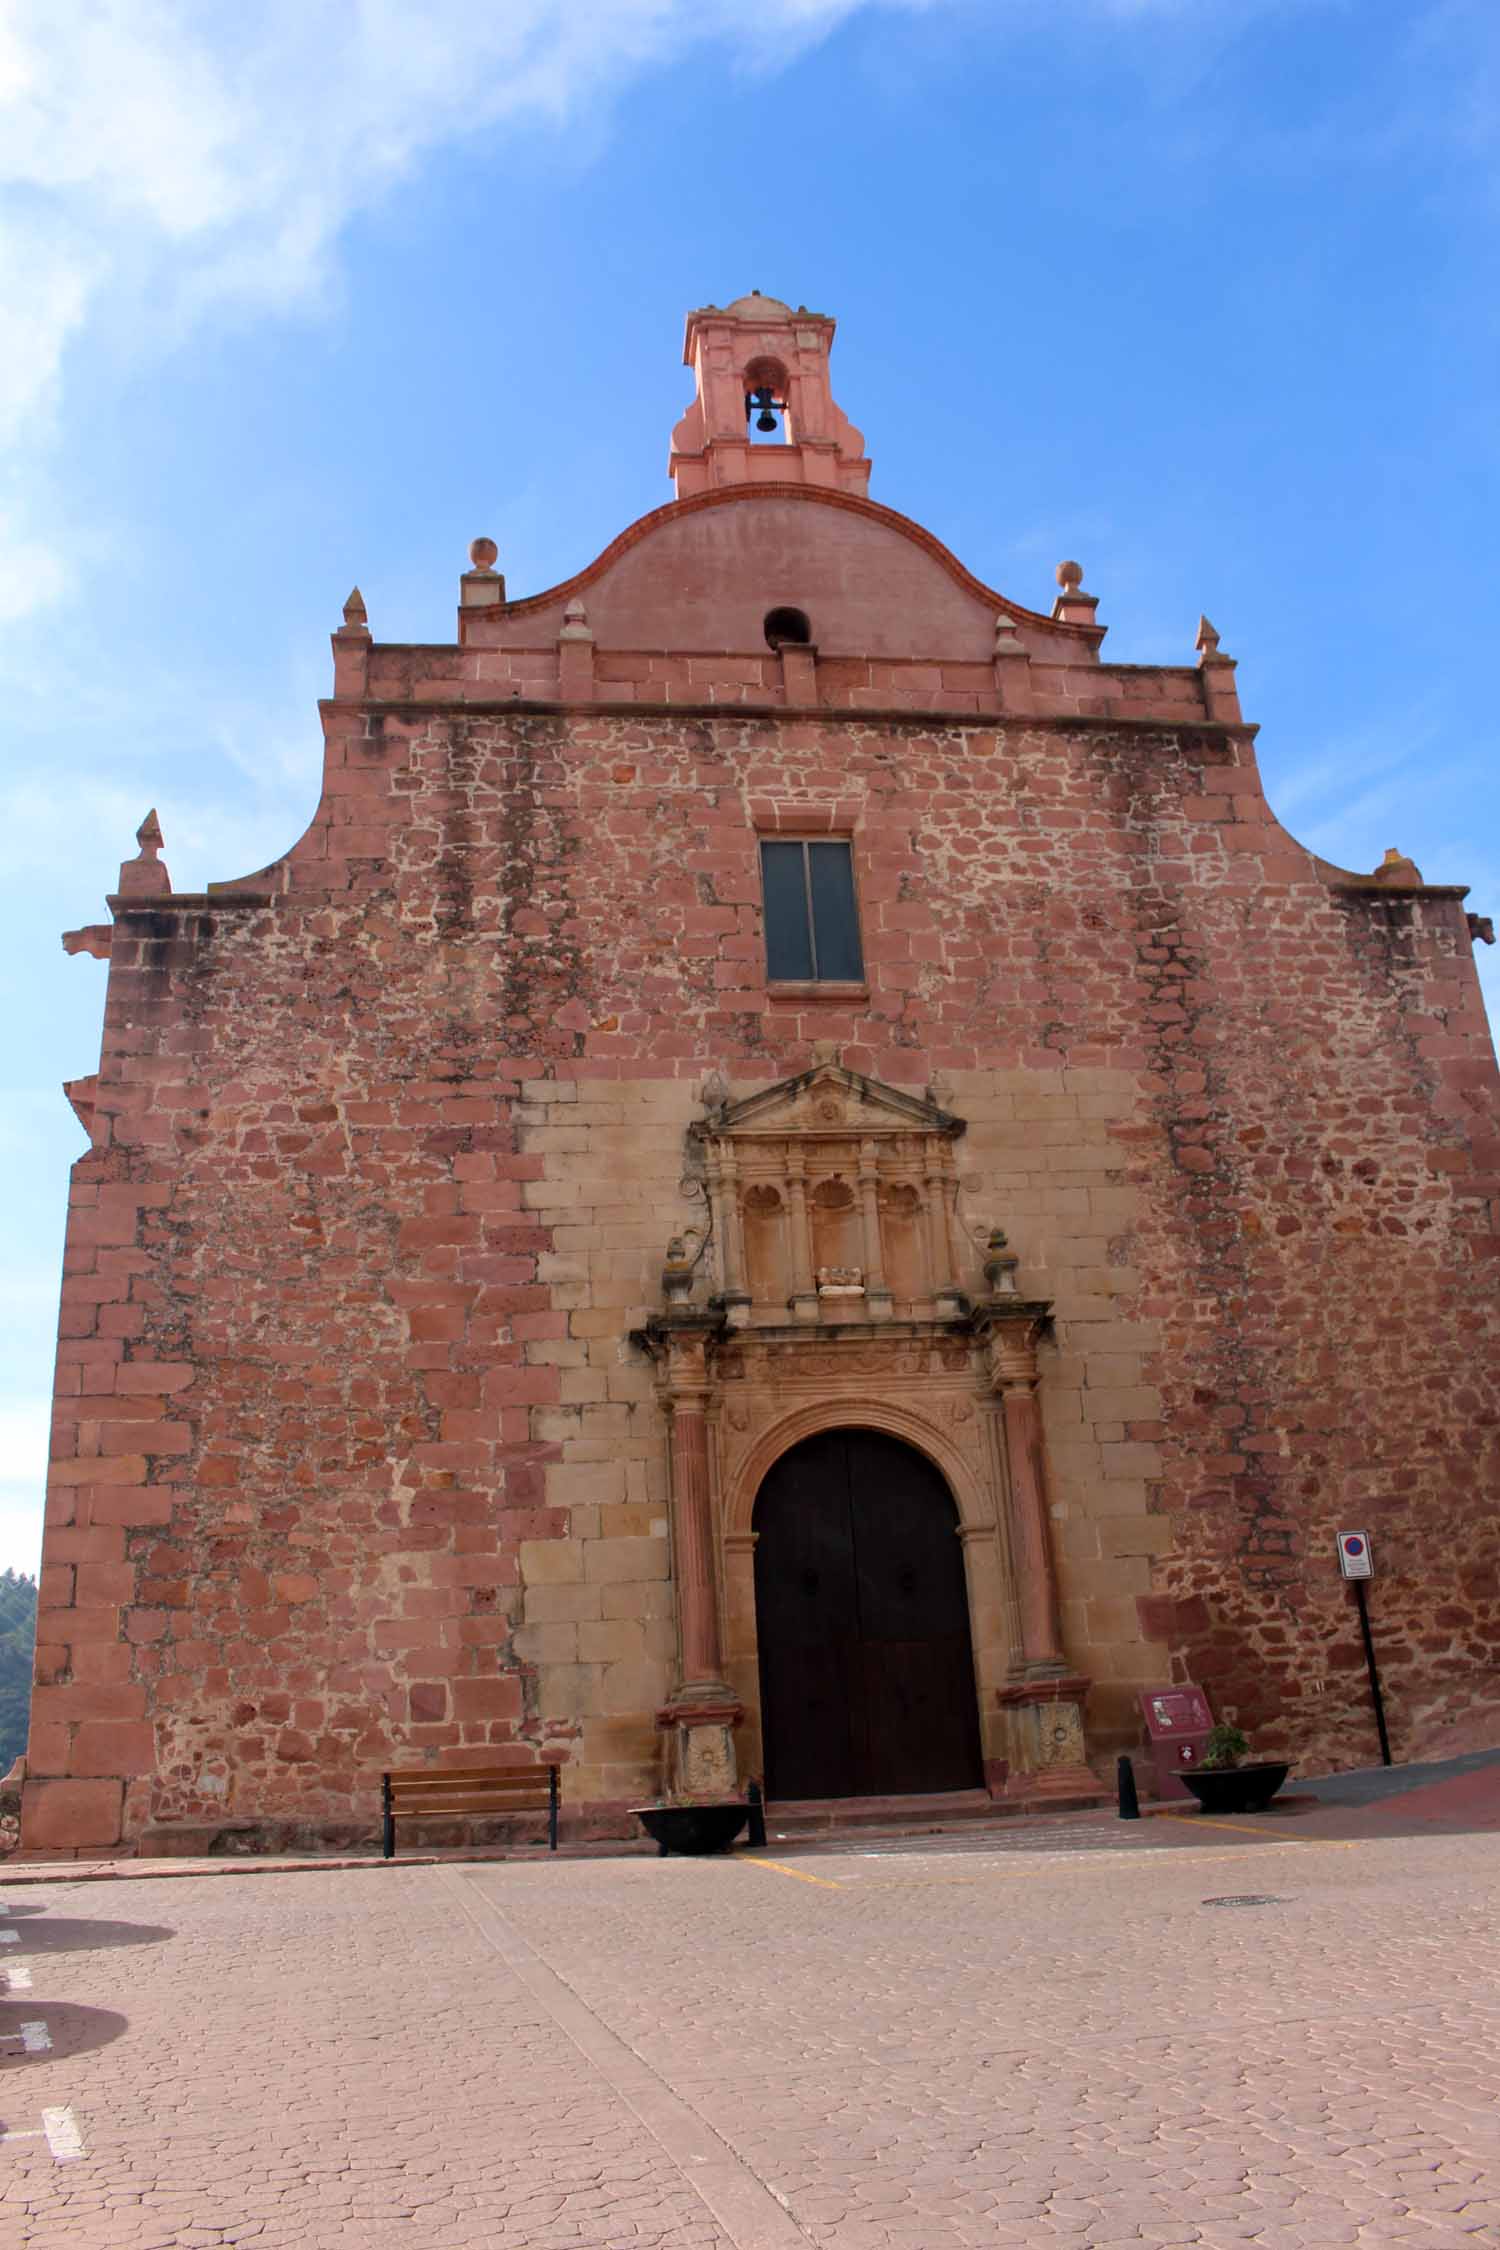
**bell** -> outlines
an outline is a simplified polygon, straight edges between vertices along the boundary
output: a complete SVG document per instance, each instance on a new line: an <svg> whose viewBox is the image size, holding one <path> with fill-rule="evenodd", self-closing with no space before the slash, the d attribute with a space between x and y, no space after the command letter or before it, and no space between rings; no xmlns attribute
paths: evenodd
<svg viewBox="0 0 1500 2250"><path fill-rule="evenodd" d="M744 394L747 423L755 409L760 409L754 424L755 429L762 434L775 434L778 428L776 409L784 407L784 402L778 401L771 386L762 384Z"/></svg>

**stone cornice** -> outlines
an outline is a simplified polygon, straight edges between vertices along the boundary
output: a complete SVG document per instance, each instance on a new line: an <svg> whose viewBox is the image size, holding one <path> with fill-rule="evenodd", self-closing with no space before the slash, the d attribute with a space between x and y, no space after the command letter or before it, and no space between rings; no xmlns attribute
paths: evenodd
<svg viewBox="0 0 1500 2250"><path fill-rule="evenodd" d="M273 892L215 891L201 893L169 892L125 896L110 893L105 902L117 919L136 914L155 914L163 911L212 912L234 908L262 908L272 905L282 893Z"/></svg>
<svg viewBox="0 0 1500 2250"><path fill-rule="evenodd" d="M1059 712L956 712L950 709L858 708L832 704L794 705L750 702L563 701L556 698L447 698L426 700L367 697L354 701L320 700L319 710L343 714L366 710L407 720L450 718L457 714L568 718L667 719L776 720L804 728L810 721L855 726L902 726L925 732L938 727L990 733L1001 727L1015 731L1066 730L1139 736L1187 735L1225 742L1255 739L1259 723L1214 721L1204 717L1117 717Z"/></svg>

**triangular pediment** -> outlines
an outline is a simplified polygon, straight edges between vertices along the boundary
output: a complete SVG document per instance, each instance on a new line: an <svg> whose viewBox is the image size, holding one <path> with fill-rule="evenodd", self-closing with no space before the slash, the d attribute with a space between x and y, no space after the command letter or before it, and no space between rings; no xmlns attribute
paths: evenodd
<svg viewBox="0 0 1500 2250"><path fill-rule="evenodd" d="M718 1104L692 1131L702 1137L731 1138L804 1134L814 1137L837 1135L921 1134L955 1138L965 1131L965 1122L928 1099L863 1076L835 1064L823 1063L742 1099Z"/></svg>

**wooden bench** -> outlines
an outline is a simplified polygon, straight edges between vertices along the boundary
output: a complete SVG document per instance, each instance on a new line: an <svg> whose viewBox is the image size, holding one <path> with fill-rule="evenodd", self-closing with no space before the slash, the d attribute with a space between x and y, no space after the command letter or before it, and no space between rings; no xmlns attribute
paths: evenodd
<svg viewBox="0 0 1500 2250"><path fill-rule="evenodd" d="M560 1792L558 1766L430 1768L382 1775L383 1856L389 1860L395 1853L396 1819L547 1810L549 1849L557 1850Z"/></svg>

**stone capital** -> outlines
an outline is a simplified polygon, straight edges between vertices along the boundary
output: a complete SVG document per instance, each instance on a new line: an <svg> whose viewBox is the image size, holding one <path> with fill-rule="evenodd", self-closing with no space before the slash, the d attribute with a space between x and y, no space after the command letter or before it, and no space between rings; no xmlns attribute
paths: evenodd
<svg viewBox="0 0 1500 2250"><path fill-rule="evenodd" d="M997 1394L1034 1392L1039 1378L1037 1348L1051 1320L1051 1304L1005 1296L983 1300L975 1306L971 1317L973 1329L984 1348L989 1379Z"/></svg>
<svg viewBox="0 0 1500 2250"><path fill-rule="evenodd" d="M653 1317L632 1337L654 1360L662 1403L668 1413L705 1413L714 1387L713 1353L728 1328L723 1310L675 1307Z"/></svg>

